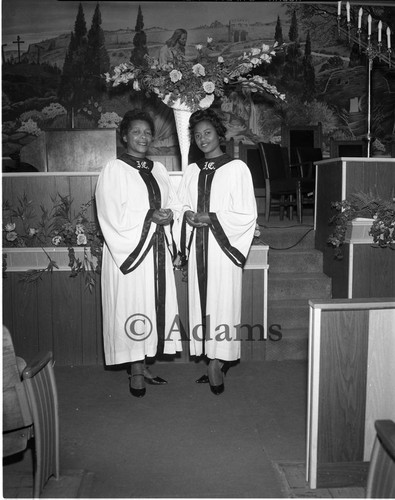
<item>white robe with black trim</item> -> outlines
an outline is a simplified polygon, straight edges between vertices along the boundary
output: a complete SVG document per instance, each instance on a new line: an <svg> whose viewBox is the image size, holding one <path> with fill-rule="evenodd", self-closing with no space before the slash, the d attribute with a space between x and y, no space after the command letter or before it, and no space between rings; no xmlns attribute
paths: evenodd
<svg viewBox="0 0 395 500"><path fill-rule="evenodd" d="M206 322L206 336L203 350L202 333L202 321L195 240L196 232L187 224L187 243L192 232L188 264L189 333L190 343L190 354L198 356L204 353L208 358L232 361L239 359L241 348L239 327L241 319L242 287L242 269L253 239L257 216L257 210L251 173L247 165L240 160L235 159L223 165L216 170L212 182L210 196L209 211L211 223L208 240ZM187 167L178 190L178 196L185 210L197 211L198 201L198 182L200 169L195 162Z"/></svg>
<svg viewBox="0 0 395 500"><path fill-rule="evenodd" d="M99 176L95 194L99 222L105 241L103 249L102 274L101 278L104 346L106 365L113 365L142 360L146 357L154 357L157 353L158 336L156 321L154 260L152 247L144 258L143 255L157 226L149 217L150 207L147 187L137 170L121 160L117 159L108 163ZM171 251L166 248L166 281L164 354L172 354L182 350L179 329L173 322L178 316L178 307ZM158 183L161 194L161 208L171 208L176 219L181 208L167 171L162 163L154 162L152 173ZM141 242L145 241L135 258L134 265L143 257L141 262L132 272L127 272L129 265L125 263ZM168 242L172 241L170 225L164 227ZM144 240L143 230L144 226L148 230ZM120 271L121 266L126 273Z"/></svg>

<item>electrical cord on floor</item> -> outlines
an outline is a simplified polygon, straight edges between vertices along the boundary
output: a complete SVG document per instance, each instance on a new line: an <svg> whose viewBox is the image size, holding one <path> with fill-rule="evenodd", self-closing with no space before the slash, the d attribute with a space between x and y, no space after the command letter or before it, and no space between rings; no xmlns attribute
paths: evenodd
<svg viewBox="0 0 395 500"><path fill-rule="evenodd" d="M314 230L314 227L312 227L304 234L303 234L301 238L294 244L288 247L278 248L268 245L270 250L288 250L293 248L299 244L310 232ZM299 228L305 226L305 227L309 227L311 226L301 224L289 226L266 226L259 224L260 229L261 228L270 229L287 229L295 227Z"/></svg>

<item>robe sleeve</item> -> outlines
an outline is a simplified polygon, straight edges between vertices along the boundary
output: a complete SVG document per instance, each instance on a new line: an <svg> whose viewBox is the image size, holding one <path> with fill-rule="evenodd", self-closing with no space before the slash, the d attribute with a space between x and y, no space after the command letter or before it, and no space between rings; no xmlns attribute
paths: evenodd
<svg viewBox="0 0 395 500"><path fill-rule="evenodd" d="M139 260L144 254L156 226L152 221L153 210L143 203L144 197L138 197L137 193L127 192L130 185L127 178L127 174L119 164L118 160L111 162L102 170L97 183L95 194L98 218L103 235L110 252L117 266L126 274L125 263L132 253Z"/></svg>
<svg viewBox="0 0 395 500"><path fill-rule="evenodd" d="M223 250L235 264L241 267L244 265L247 256L253 239L256 224L257 214L257 209L251 173L247 165L240 160L236 160L230 178L230 200L229 207L225 207L215 212L210 212L209 214L212 225L210 227L215 238Z"/></svg>

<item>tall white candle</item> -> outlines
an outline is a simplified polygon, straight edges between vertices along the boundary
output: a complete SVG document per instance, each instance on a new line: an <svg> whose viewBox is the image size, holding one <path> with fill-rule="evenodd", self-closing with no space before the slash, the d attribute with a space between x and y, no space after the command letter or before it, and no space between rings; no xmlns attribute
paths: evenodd
<svg viewBox="0 0 395 500"><path fill-rule="evenodd" d="M378 42L380 43L382 40L382 21L380 20L378 24Z"/></svg>
<svg viewBox="0 0 395 500"><path fill-rule="evenodd" d="M358 29L361 29L362 21L363 10L362 7L359 9L358 16Z"/></svg>
<svg viewBox="0 0 395 500"><path fill-rule="evenodd" d="M371 34L372 22L372 18L370 14L368 16L368 36L372 35Z"/></svg>
<svg viewBox="0 0 395 500"><path fill-rule="evenodd" d="M338 6L337 13L339 17L341 14L341 1L338 1Z"/></svg>
<svg viewBox="0 0 395 500"><path fill-rule="evenodd" d="M347 17L347 21L349 24L350 20L350 4L347 0L346 7Z"/></svg>
<svg viewBox="0 0 395 500"><path fill-rule="evenodd" d="M387 38L387 46L389 50L391 47L391 31L389 27L388 26L386 30Z"/></svg>

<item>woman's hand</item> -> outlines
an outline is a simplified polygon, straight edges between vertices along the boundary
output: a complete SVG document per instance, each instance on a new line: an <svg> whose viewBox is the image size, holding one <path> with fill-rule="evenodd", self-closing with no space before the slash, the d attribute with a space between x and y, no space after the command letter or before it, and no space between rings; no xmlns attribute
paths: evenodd
<svg viewBox="0 0 395 500"><path fill-rule="evenodd" d="M185 214L186 219L187 223L193 227L202 227L207 226L211 224L211 221L209 216L207 212L194 212L189 210Z"/></svg>
<svg viewBox="0 0 395 500"><path fill-rule="evenodd" d="M173 213L171 209L166 209L160 208L162 209L155 210L152 216L152 221L157 224L160 225L168 225L173 219Z"/></svg>

